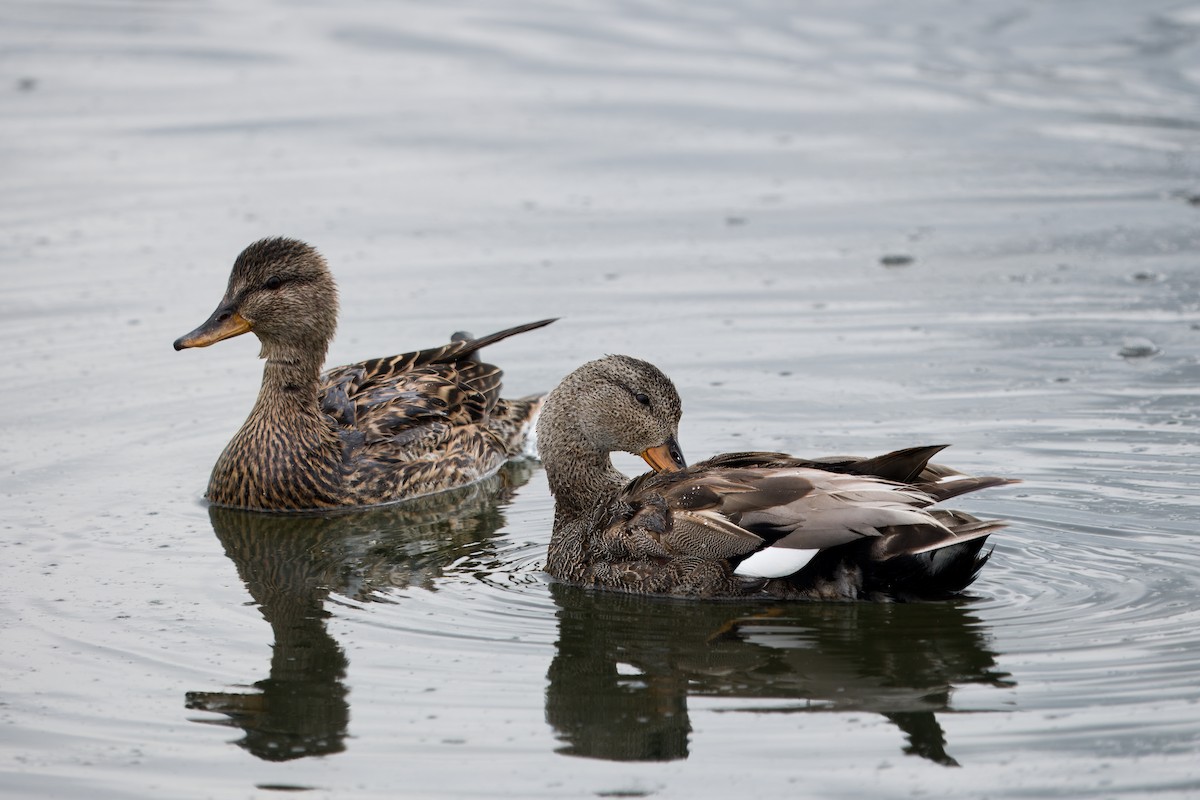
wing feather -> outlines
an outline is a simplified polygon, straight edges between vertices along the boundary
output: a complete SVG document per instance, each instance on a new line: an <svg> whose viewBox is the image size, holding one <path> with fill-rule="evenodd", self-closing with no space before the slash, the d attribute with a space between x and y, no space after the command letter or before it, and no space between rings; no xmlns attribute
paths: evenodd
<svg viewBox="0 0 1200 800"><path fill-rule="evenodd" d="M872 551L880 558L924 553L961 542L982 538L1000 527L1002 523L978 520L965 514L928 508L939 500L972 490L1011 482L1001 478L974 478L928 462L943 446L929 446L897 451L871 459L836 457L825 462L797 459L778 453L732 453L719 456L677 473L646 474L630 483L621 502L635 509L637 554L664 557L697 556L712 559L728 559L732 565L768 548L814 552L866 540L876 540Z"/></svg>

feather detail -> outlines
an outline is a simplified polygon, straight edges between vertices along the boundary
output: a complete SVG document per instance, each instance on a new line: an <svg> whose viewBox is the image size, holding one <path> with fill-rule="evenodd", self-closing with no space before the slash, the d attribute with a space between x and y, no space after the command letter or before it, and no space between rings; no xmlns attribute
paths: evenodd
<svg viewBox="0 0 1200 800"><path fill-rule="evenodd" d="M740 562L734 570L735 575L754 578L782 578L796 573L810 562L815 555L819 553L819 549L800 549L772 546L755 552Z"/></svg>
<svg viewBox="0 0 1200 800"><path fill-rule="evenodd" d="M930 462L946 445L912 447L872 457L840 456L810 459L769 452L726 453L684 468L678 459L645 456L676 444L680 402L671 381L651 364L624 356L611 356L582 365L547 396L538 424L538 445L557 510L545 569L557 578L605 589L695 597L768 596L787 599L894 600L948 596L969 586L988 556L980 553L986 538L1004 523L934 507L940 500L1014 482L1006 478L969 476ZM612 467L608 453L619 450L643 455L660 473L648 473L628 482Z"/></svg>
<svg viewBox="0 0 1200 800"><path fill-rule="evenodd" d="M250 331L260 339L267 362L257 404L214 466L206 496L216 505L268 511L296 511L390 503L470 484L495 473L506 460L520 453L537 401L502 401L500 368L480 361L479 350L511 336L545 326L554 320L539 320L479 338L458 334L447 345L333 368L321 375L320 369L337 322L337 289L323 258L309 244L279 237L250 244L235 261L225 297L207 322L175 342L176 349L203 346Z"/></svg>

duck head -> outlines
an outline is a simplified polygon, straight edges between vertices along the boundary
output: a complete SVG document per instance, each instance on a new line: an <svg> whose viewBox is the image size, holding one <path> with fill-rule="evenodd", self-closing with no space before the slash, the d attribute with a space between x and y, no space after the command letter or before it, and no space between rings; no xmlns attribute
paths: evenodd
<svg viewBox="0 0 1200 800"><path fill-rule="evenodd" d="M687 466L676 439L681 412L680 400L672 381L652 364L629 356L612 355L585 364L566 377L546 399L539 422L539 443L550 443L560 438L573 438L589 449L605 454L621 451L639 455L657 471L677 471Z"/></svg>
<svg viewBox="0 0 1200 800"><path fill-rule="evenodd" d="M225 294L217 308L204 324L173 342L176 350L204 346L252 331L262 343L261 358L285 360L311 359L316 354L322 359L335 330L338 306L337 289L323 257L310 245L294 239L271 238L252 243L236 258Z"/></svg>

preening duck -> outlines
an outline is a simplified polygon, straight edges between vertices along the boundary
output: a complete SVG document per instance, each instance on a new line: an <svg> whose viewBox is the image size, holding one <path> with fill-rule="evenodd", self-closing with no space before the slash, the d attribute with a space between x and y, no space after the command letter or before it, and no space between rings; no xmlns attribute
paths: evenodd
<svg viewBox="0 0 1200 800"><path fill-rule="evenodd" d="M914 447L871 458L835 457L807 460L779 453L730 453L687 467L676 442L681 402L670 379L650 363L625 356L610 356L588 363L571 373L546 397L537 425L538 448L556 504L554 527L546 564L547 573L564 581L619 591L699 597L773 597L785 599L900 600L948 597L968 587L989 557L981 551L987 536L1005 524L930 505L974 490L1016 482L1002 477L972 477L929 462L944 446ZM638 453L656 470L631 481L612 466L610 452Z"/></svg>
<svg viewBox="0 0 1200 800"><path fill-rule="evenodd" d="M337 289L324 259L312 246L293 239L271 238L252 243L236 258L224 297L207 322L174 342L175 350L204 346L251 331L259 338L265 365L261 390L250 415L220 456L212 472L206 496L214 505L271 511L300 511L383 504L466 485L493 474L505 461L519 455L541 398L500 399L501 370L479 360L480 349L513 335L547 325L554 320L541 320L476 339L464 333L437 347L320 371L337 323Z"/></svg>

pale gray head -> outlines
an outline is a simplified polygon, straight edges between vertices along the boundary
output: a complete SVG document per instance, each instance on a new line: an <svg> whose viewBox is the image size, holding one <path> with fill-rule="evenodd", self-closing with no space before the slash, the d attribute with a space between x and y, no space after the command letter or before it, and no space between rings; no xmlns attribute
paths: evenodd
<svg viewBox="0 0 1200 800"><path fill-rule="evenodd" d="M648 362L622 355L611 355L585 364L570 374L546 398L538 423L539 449L546 461L547 452L562 443L604 454L620 451L640 455L657 470L675 470L686 466L676 439L681 412L680 400L672 381L656 367Z"/></svg>
<svg viewBox="0 0 1200 800"><path fill-rule="evenodd" d="M207 322L174 342L175 350L205 346L252 330L262 343L262 357L293 360L318 358L322 360L336 327L338 303L336 286L322 256L311 246L294 239L272 238L252 243L236 258L225 295Z"/></svg>

